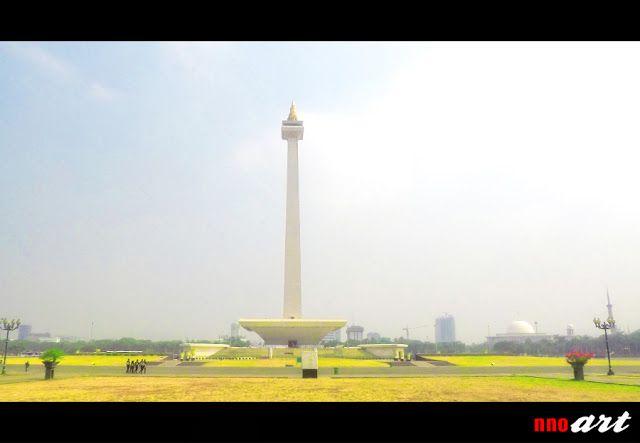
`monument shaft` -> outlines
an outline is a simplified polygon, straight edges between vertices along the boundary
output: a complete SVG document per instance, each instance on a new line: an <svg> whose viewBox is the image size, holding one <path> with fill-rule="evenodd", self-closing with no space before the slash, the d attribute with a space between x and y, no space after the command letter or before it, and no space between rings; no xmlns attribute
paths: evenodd
<svg viewBox="0 0 640 443"><path fill-rule="evenodd" d="M303 122L297 120L293 104L289 119L282 122L282 138L287 141L287 187L286 210L285 246L284 297L283 317L289 319L296 319L301 318L301 261L300 238L299 174L298 167L298 141L303 138Z"/></svg>
<svg viewBox="0 0 640 443"><path fill-rule="evenodd" d="M283 318L301 318L301 262L300 239L300 218L299 195L298 150L298 141L294 139L288 139L287 174L287 193L285 247L284 306Z"/></svg>

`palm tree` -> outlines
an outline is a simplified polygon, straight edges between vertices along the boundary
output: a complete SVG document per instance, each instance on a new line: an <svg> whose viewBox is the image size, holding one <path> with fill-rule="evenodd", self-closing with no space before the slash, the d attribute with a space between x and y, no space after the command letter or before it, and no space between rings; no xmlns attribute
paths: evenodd
<svg viewBox="0 0 640 443"><path fill-rule="evenodd" d="M45 380L52 379L54 376L54 368L60 361L64 357L64 352L60 349L55 348L51 348L43 352L40 358L45 366Z"/></svg>

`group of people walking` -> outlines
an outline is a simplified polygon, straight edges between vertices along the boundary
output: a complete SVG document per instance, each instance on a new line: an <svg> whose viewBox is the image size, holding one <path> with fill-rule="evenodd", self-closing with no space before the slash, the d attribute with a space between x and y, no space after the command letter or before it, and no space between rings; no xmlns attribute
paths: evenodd
<svg viewBox="0 0 640 443"><path fill-rule="evenodd" d="M146 373L146 371L147 363L145 359L131 361L130 359L127 359L126 364L126 372L129 373Z"/></svg>

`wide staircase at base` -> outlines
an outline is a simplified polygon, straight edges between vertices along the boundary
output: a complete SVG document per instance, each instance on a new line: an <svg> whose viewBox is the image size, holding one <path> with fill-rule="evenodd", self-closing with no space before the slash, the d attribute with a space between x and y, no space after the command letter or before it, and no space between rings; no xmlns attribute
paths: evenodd
<svg viewBox="0 0 640 443"><path fill-rule="evenodd" d="M391 367L404 366L416 366L410 361L391 361L389 364Z"/></svg>

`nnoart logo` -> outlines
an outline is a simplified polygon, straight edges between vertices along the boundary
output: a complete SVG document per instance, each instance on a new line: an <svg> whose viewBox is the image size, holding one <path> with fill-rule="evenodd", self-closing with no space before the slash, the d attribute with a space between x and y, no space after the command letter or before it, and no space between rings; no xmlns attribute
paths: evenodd
<svg viewBox="0 0 640 443"><path fill-rule="evenodd" d="M533 423L534 432L558 432L563 433L567 432L578 433L587 433L596 430L600 433L610 432L619 433L631 427L629 421L631 417L628 411L626 411L616 418L600 414L597 421L595 415L582 416L570 423L568 418L564 417L538 417L534 418Z"/></svg>

